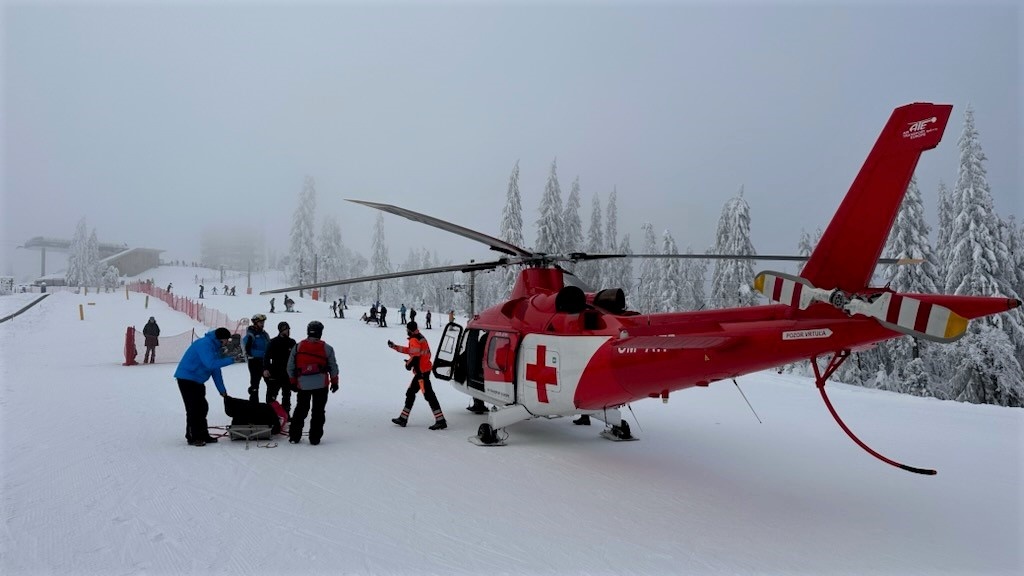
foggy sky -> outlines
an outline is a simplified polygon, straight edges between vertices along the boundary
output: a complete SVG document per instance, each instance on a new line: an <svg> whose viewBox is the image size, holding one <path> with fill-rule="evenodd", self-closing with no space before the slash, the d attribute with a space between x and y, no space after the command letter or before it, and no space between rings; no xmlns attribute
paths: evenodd
<svg viewBox="0 0 1024 576"><path fill-rule="evenodd" d="M938 180L954 186L965 106L973 105L997 212L1023 216L1021 9L1013 3L887 3L871 5L635 3L387 3L249 4L245 2L63 5L7 3L3 6L3 129L2 210L3 274L15 267L38 270L38 253L14 248L37 235L70 238L83 215L102 241L165 249L165 257L198 260L201 227L261 227L278 253L286 253L292 212L306 174L316 180L320 213L339 215L344 242L369 257L374 210L341 201L349 197L397 204L497 236L510 172L519 161L525 242L533 243L539 204L551 162L556 158L564 201L577 175L583 188L581 218L586 228L595 194L604 205L613 186L618 190L619 234L630 233L634 251L642 250L642 223L672 232L680 246L702 251L712 244L721 206L741 188L751 208L753 243L760 253L794 253L802 229L825 227L894 107L913 101L952 103L953 115L940 147L924 155L916 173L933 227ZM404 262L410 247L429 246L451 262L494 255L470 242L390 215L384 221L393 264Z"/></svg>

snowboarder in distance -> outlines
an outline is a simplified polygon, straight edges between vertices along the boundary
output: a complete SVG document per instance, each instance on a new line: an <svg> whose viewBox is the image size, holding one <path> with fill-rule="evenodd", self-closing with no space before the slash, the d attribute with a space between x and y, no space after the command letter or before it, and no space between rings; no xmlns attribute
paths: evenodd
<svg viewBox="0 0 1024 576"><path fill-rule="evenodd" d="M269 312L271 313L275 313L275 298L272 297L270 300L270 308Z"/></svg>
<svg viewBox="0 0 1024 576"><path fill-rule="evenodd" d="M172 291L173 284L171 283L169 283L166 290L169 293L173 292Z"/></svg>

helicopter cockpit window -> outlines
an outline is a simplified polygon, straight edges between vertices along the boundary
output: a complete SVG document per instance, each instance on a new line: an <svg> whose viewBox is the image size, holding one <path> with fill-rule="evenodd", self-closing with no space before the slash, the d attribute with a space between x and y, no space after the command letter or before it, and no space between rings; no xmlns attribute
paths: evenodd
<svg viewBox="0 0 1024 576"><path fill-rule="evenodd" d="M563 286L574 286L579 288L586 293L594 292L594 290L578 277L568 271L563 270Z"/></svg>
<svg viewBox="0 0 1024 576"><path fill-rule="evenodd" d="M510 366L509 358L511 347L511 342L509 338L502 336L496 336L491 338L488 344L487 363L488 368L501 372L506 372Z"/></svg>

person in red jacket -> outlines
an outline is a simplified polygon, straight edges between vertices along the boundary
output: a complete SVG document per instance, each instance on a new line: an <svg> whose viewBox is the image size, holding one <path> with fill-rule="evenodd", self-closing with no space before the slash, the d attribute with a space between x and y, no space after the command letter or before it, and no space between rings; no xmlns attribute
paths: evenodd
<svg viewBox="0 0 1024 576"><path fill-rule="evenodd" d="M324 432L325 410L328 398L328 390L335 394L339 388L339 369L333 347L322 340L324 327L321 322L314 320L307 325L307 338L293 347L288 360L287 369L291 384L297 389L297 403L289 425L289 443L300 444L303 431L304 422L312 403L312 412L310 421L309 442L313 445L319 445Z"/></svg>
<svg viewBox="0 0 1024 576"><path fill-rule="evenodd" d="M414 375L410 384L406 391L406 398L404 407L399 417L393 418L392 422L401 427L406 427L411 409L415 402L417 392L421 390L435 417L435 423L428 428L432 430L439 430L447 427L445 418L429 379L429 374L432 367L430 346L426 339L419 331L416 322L411 321L406 324L408 339L408 346L400 346L388 339L387 345L392 349L409 356L405 364L406 369L412 371Z"/></svg>

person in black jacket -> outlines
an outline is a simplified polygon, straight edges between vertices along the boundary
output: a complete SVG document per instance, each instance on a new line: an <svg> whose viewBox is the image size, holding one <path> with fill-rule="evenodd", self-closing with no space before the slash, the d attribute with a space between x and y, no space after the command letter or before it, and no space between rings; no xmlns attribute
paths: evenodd
<svg viewBox="0 0 1024 576"><path fill-rule="evenodd" d="M282 408L290 415L292 389L290 385L287 367L289 358L296 341L290 337L290 327L288 323L283 321L278 324L279 334L270 340L268 347L264 356L264 371L263 375L267 382L267 392L266 399L267 403L276 400L279 390L282 397L281 402Z"/></svg>
<svg viewBox="0 0 1024 576"><path fill-rule="evenodd" d="M145 348L144 363L155 363L155 349L159 344L158 338L160 334L160 329L154 317L151 316L148 321L143 330Z"/></svg>

